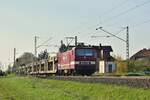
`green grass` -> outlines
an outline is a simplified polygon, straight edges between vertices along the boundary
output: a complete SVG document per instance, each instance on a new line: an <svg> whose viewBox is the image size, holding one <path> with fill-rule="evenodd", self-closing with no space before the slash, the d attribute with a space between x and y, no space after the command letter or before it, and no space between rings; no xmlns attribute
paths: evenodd
<svg viewBox="0 0 150 100"><path fill-rule="evenodd" d="M51 80L41 79L30 77L22 77L12 76L8 76L4 78L0 77L0 100L149 100L150 98L150 89L141 89L131 88L123 86L108 85L102 84L96 84L84 83L65 81Z"/></svg>

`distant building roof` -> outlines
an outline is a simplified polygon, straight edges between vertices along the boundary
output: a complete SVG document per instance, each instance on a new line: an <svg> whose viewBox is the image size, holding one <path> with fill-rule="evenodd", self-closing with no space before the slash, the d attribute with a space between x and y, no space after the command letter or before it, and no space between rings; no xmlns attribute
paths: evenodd
<svg viewBox="0 0 150 100"><path fill-rule="evenodd" d="M131 60L135 60L143 58L150 58L150 49L147 49L145 48L141 50L136 53L130 58Z"/></svg>

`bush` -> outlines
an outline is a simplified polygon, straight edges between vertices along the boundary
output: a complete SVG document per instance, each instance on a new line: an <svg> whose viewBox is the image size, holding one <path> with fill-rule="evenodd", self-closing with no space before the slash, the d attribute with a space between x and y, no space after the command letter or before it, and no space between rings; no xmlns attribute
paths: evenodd
<svg viewBox="0 0 150 100"><path fill-rule="evenodd" d="M124 75L127 71L126 61L116 61L117 65L117 69L116 74L120 75Z"/></svg>
<svg viewBox="0 0 150 100"><path fill-rule="evenodd" d="M144 76L146 75L142 72L130 72L125 75L127 76Z"/></svg>
<svg viewBox="0 0 150 100"><path fill-rule="evenodd" d="M148 70L150 69L150 66L148 66L146 61L140 60L142 61L137 60L137 61L130 60L128 70L128 72L136 72Z"/></svg>

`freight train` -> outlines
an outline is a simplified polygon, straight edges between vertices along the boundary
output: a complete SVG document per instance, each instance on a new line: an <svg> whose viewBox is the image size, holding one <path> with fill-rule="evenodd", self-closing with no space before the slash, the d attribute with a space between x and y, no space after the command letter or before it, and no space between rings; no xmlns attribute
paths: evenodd
<svg viewBox="0 0 150 100"><path fill-rule="evenodd" d="M99 73L112 73L116 71L116 66L114 60L114 58L109 53L113 51L111 47L112 46L102 46L101 44L96 46L92 45L84 45L84 43L75 43L75 45L68 45L66 46L61 40L61 45L59 49L59 52L55 53L50 53L48 57L44 55L44 57L39 55L38 59L35 59L32 63L24 64L23 64L19 67L17 67L17 73L21 74L30 75L49 75L53 74L58 75L91 75L96 72Z"/></svg>
<svg viewBox="0 0 150 100"><path fill-rule="evenodd" d="M20 67L19 66L18 72L19 74L34 75L48 75L52 74L63 75L73 75L77 74L84 75L89 75L93 74L96 70L96 68L97 52L95 48L88 46L90 47L84 46L79 46L77 47L72 47L71 49L67 50L64 52L54 53L49 55L48 59L37 60L31 63L24 65Z"/></svg>

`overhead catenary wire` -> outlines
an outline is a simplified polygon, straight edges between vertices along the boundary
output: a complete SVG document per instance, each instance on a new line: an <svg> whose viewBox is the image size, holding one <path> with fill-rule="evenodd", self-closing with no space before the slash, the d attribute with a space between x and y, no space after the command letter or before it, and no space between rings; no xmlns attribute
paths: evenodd
<svg viewBox="0 0 150 100"><path fill-rule="evenodd" d="M135 5L134 7L130 8L125 11L124 11L106 20L106 23L107 21L110 21L112 20L115 18L122 16L122 15L127 14L128 12L130 12L138 8L141 7L147 4L150 3L150 0L144 2L140 4ZM82 33L81 35L84 36L84 39L86 37L89 35L87 34L88 32L85 32L85 30L87 31L87 30L91 30L93 28L94 29L93 27L96 27L96 25L94 25L92 27L84 28L82 31L77 31L72 33L74 33L74 36L79 34ZM112 11L118 8L117 6L112 8L113 9ZM122 1L122 3L124 2L125 3L125 1ZM108 11L108 12L110 12ZM85 33L83 34L83 33ZM121 3L120 4L121 4ZM118 4L119 5L119 4ZM123 5L123 4L122 5ZM111 10L110 11L111 11ZM106 12L105 12L106 13ZM83 33L82 32L83 32ZM119 34L119 33L118 34Z"/></svg>
<svg viewBox="0 0 150 100"><path fill-rule="evenodd" d="M101 14L103 15L107 14L110 13L108 14L113 13L111 12L121 7L127 3L127 1L128 1L130 0L125 0L115 6L111 8L103 13Z"/></svg>
<svg viewBox="0 0 150 100"><path fill-rule="evenodd" d="M123 1L115 6L116 7L113 7L107 11L104 12L103 15L111 12L114 10L115 10L126 3L126 2L130 0L125 0ZM97 28L97 25L92 25L94 26L87 27L86 29L84 28L82 31L74 32L74 35L78 34L82 32L83 32L83 30L88 30L92 28L95 29L96 26Z"/></svg>
<svg viewBox="0 0 150 100"><path fill-rule="evenodd" d="M105 23L114 19L113 19L121 16L129 12L132 11L147 4L150 3L150 0L146 1L140 4L135 5L134 7L130 8L125 11L124 11L118 14L119 14L105 20L104 20ZM89 27L87 28L89 30L90 28L96 27L96 25L89 28ZM114 11L117 7L112 8ZM80 32L79 31L77 33L81 33L81 31ZM125 1L121 2L124 3ZM121 4L121 3L120 3ZM82 31L83 32L83 31ZM75 33L76 34L76 33ZM86 34L86 33L85 34Z"/></svg>
<svg viewBox="0 0 150 100"><path fill-rule="evenodd" d="M53 38L51 37L45 41L36 47L36 48L40 48L39 47L44 45Z"/></svg>
<svg viewBox="0 0 150 100"><path fill-rule="evenodd" d="M138 8L150 3L150 0L149 0L147 1L146 1L140 4L135 5L135 6L124 11L116 15L104 20L105 23L110 21L119 17L132 11Z"/></svg>
<svg viewBox="0 0 150 100"><path fill-rule="evenodd" d="M131 25L132 28L135 28L141 25L148 23L150 23L150 19L148 20L146 20L142 22L138 23L134 25Z"/></svg>
<svg viewBox="0 0 150 100"><path fill-rule="evenodd" d="M92 35L91 38L103 37L110 38L108 37L112 37L114 36L108 35L101 36L99 35ZM113 35L117 35L116 36L120 33L125 30L123 27L122 29L114 33L116 34Z"/></svg>
<svg viewBox="0 0 150 100"><path fill-rule="evenodd" d="M73 36L80 35L78 34L82 33L82 37L84 35L84 39L86 35L87 38L88 34L87 36L86 34L88 33L84 31L87 30L85 31L93 29L94 30L96 26L97 28L98 24L95 25L93 25L89 27L84 28L83 27L81 31L76 31L72 33L74 33ZM129 0L125 0L120 3L116 5L116 6L105 12L103 13L105 14L109 12L117 9L118 8L120 7L118 6L124 5L126 1L127 2ZM84 34L83 34L83 33L84 33Z"/></svg>
<svg viewBox="0 0 150 100"><path fill-rule="evenodd" d="M100 18L104 17L101 15L105 15L104 16L108 14L110 14L115 10L116 10L126 4L128 4L126 3L130 0L125 0L119 3L115 6L106 11L100 15ZM101 19L101 24L103 22Z"/></svg>

